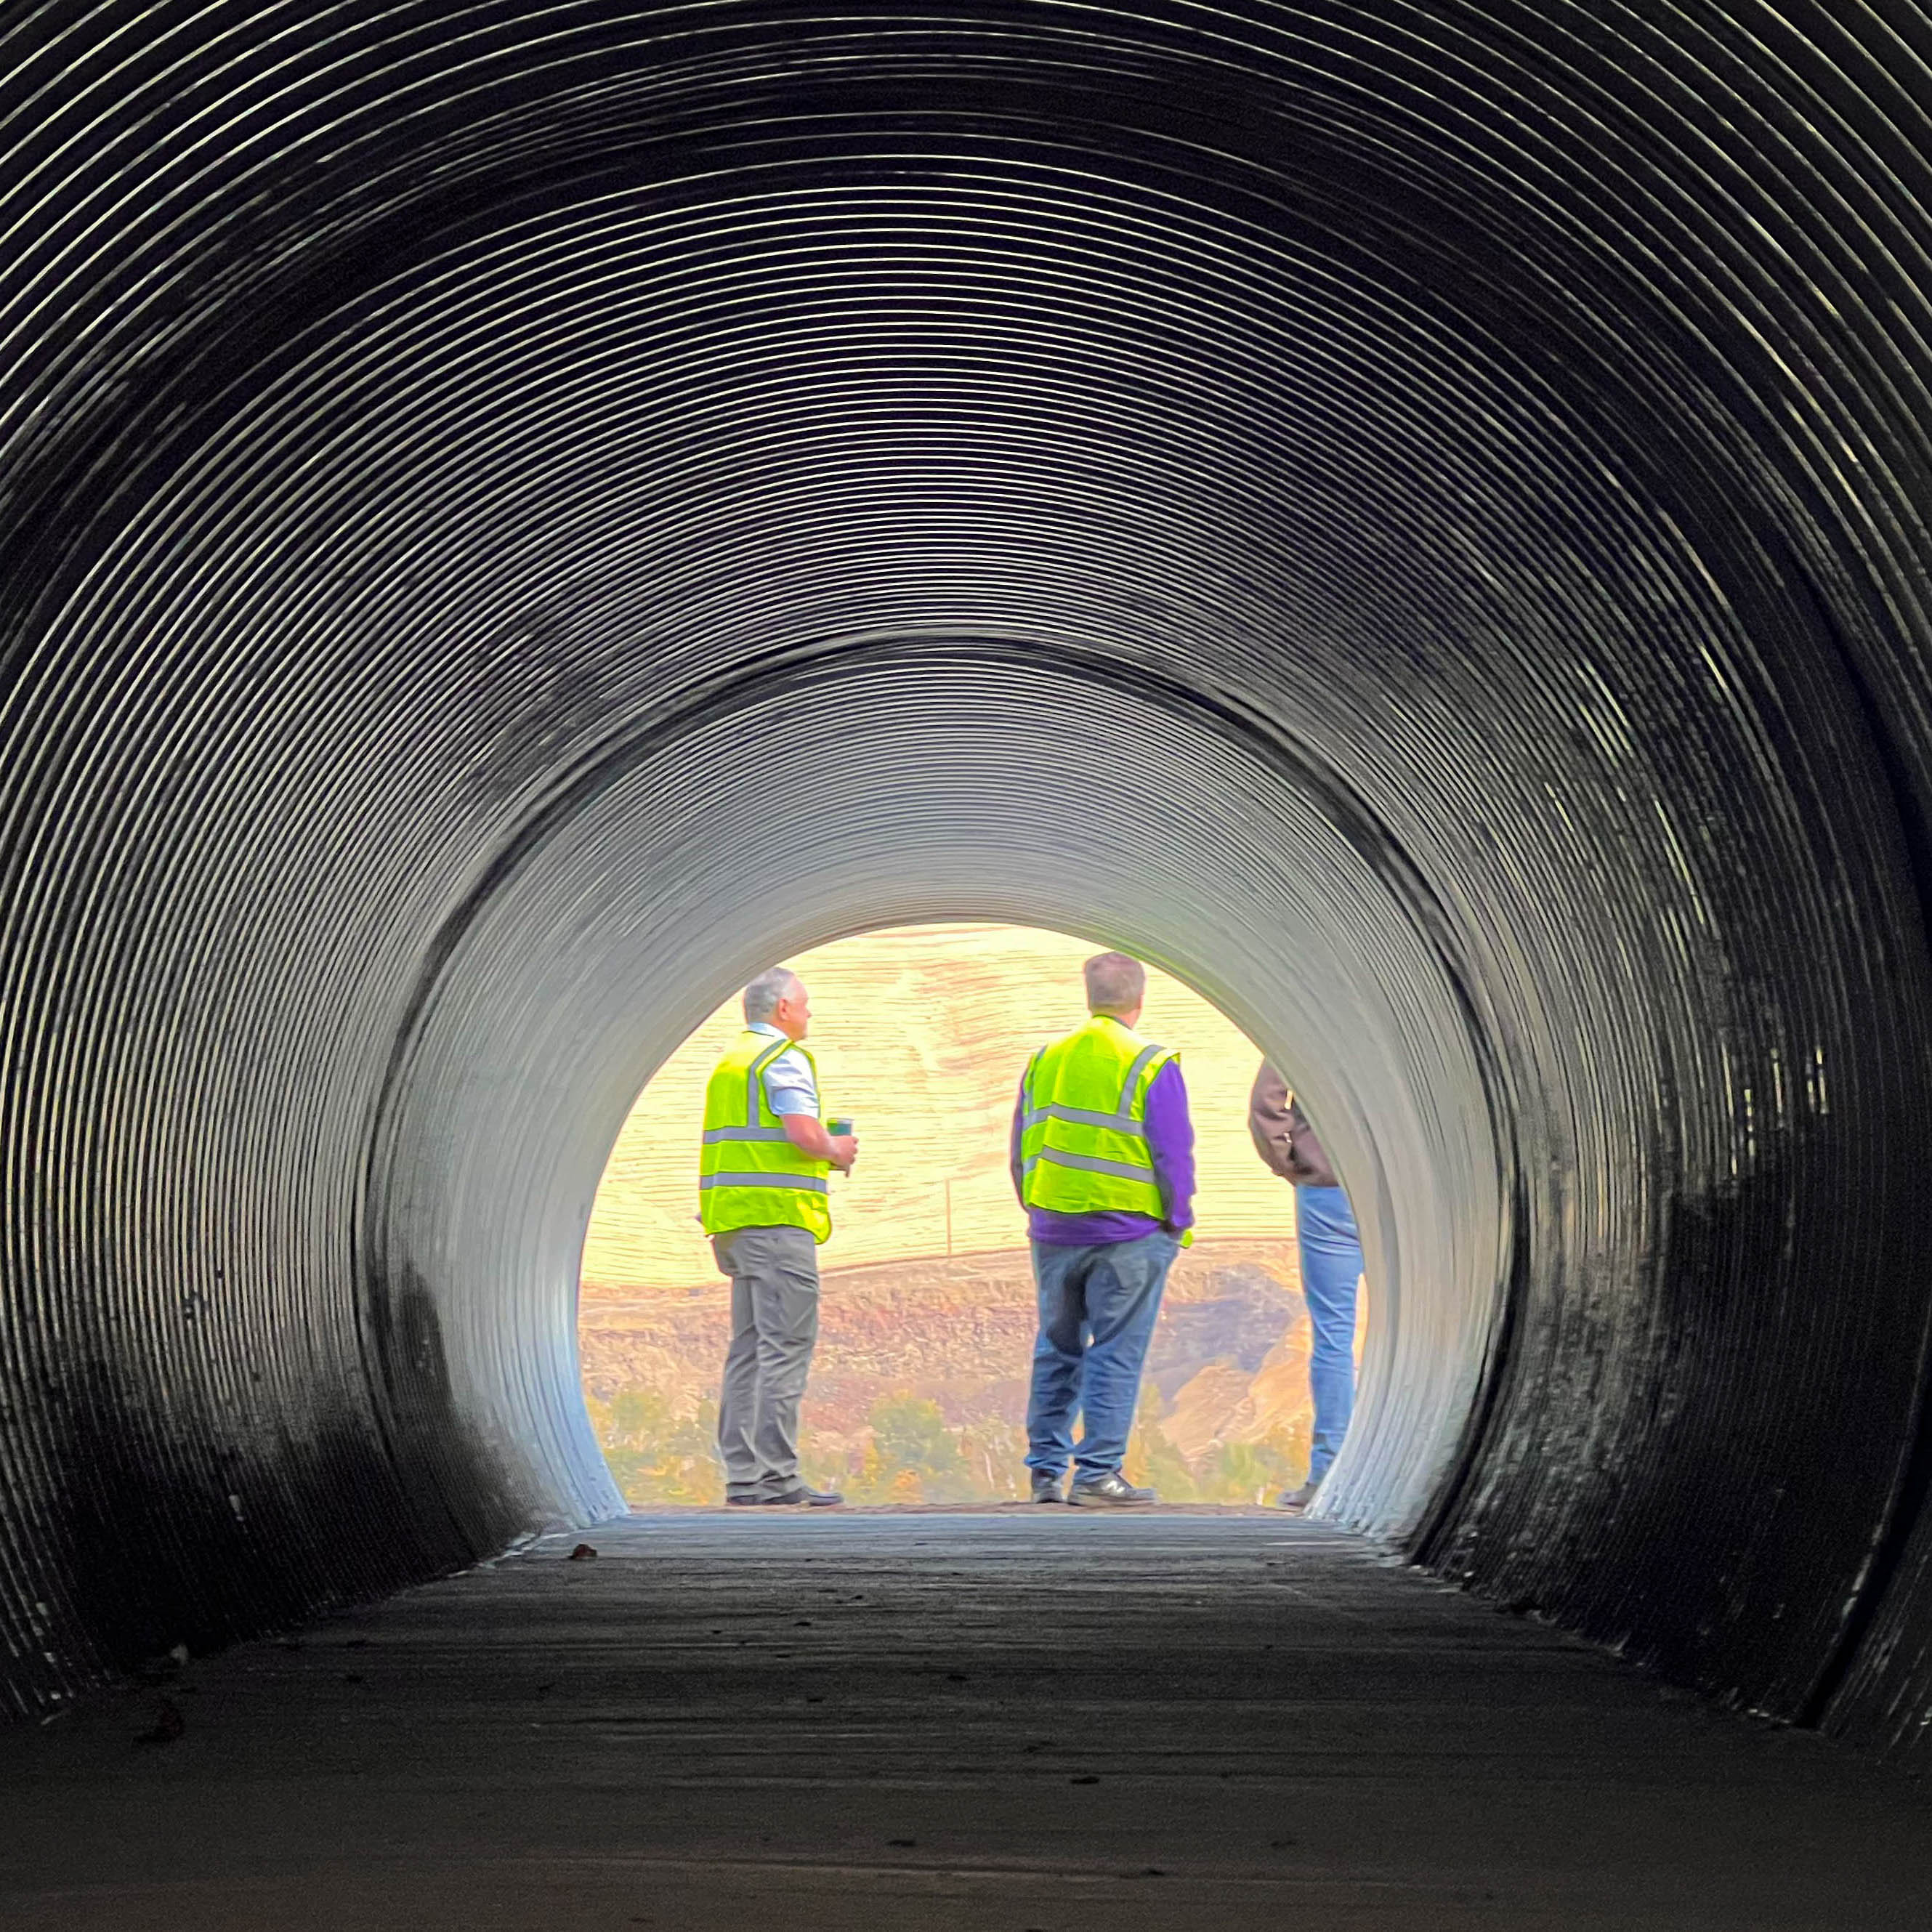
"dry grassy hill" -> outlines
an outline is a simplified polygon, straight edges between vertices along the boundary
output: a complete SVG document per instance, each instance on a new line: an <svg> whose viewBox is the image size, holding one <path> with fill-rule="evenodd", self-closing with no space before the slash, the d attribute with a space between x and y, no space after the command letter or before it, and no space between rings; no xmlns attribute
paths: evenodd
<svg viewBox="0 0 1932 1932"><path fill-rule="evenodd" d="M805 1412L806 1473L868 1501L973 1501L1018 1496L1024 1487L1023 1416L1034 1325L1032 1277L1024 1250L832 1270L824 1277L820 1339ZM1176 1499L1246 1502L1300 1478L1307 1454L1306 1325L1292 1243L1228 1241L1198 1244L1176 1264L1149 1360L1131 1467ZM728 1307L721 1284L642 1292L600 1301L581 1330L585 1382L592 1412L626 1494L638 1503L716 1502L722 1484L710 1452L717 1378L728 1336Z"/></svg>

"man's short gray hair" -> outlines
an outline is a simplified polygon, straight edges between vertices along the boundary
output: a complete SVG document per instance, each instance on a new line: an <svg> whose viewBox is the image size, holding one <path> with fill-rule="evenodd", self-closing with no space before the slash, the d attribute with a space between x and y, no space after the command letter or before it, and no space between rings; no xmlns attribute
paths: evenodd
<svg viewBox="0 0 1932 1932"><path fill-rule="evenodd" d="M1143 1004L1147 976L1142 963L1119 952L1108 952L1086 960L1083 969L1089 1010L1096 1012L1130 1012Z"/></svg>
<svg viewBox="0 0 1932 1932"><path fill-rule="evenodd" d="M743 1015L747 1023L769 1022L780 1002L791 994L800 983L796 974L787 968L774 967L757 977L745 988L742 997Z"/></svg>

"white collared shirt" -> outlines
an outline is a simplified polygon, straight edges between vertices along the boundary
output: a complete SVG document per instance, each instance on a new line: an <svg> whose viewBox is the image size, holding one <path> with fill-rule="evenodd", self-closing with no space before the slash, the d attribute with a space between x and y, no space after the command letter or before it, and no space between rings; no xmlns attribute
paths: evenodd
<svg viewBox="0 0 1932 1932"><path fill-rule="evenodd" d="M805 1055L794 1048L778 1054L764 1067L763 1076L766 1100L773 1112L779 1115L802 1114L817 1117L819 1109L818 1096L811 1065ZM778 1040L788 1037L781 1030L767 1022L749 1022L748 1030Z"/></svg>

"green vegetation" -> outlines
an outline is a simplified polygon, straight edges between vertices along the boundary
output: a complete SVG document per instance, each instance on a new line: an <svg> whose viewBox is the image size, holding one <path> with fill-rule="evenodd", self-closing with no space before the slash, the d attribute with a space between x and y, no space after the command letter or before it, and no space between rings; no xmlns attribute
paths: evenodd
<svg viewBox="0 0 1932 1932"><path fill-rule="evenodd" d="M937 1402L902 1391L875 1402L867 1419L871 1438L858 1454L841 1460L826 1455L808 1433L803 1456L808 1480L839 1488L851 1502L860 1504L964 1504L1016 1500L1026 1492L1024 1435L1013 1424L984 1420L960 1426L948 1425Z"/></svg>
<svg viewBox="0 0 1932 1932"><path fill-rule="evenodd" d="M1027 1493L1024 1432L1015 1423L997 1418L950 1425L937 1401L904 1390L881 1397L871 1408L860 1448L834 1448L807 1428L800 1459L807 1481L838 1489L855 1504L968 1504L1018 1500ZM622 1493L634 1507L716 1503L722 1498L722 1472L715 1451L716 1401L707 1396L694 1413L680 1418L662 1395L634 1388L589 1406L593 1426ZM1125 1466L1130 1480L1152 1484L1166 1502L1247 1504L1266 1502L1306 1475L1310 1451L1308 1418L1299 1416L1257 1442L1222 1444L1190 1462L1162 1432L1159 1394L1148 1384Z"/></svg>
<svg viewBox="0 0 1932 1932"><path fill-rule="evenodd" d="M1223 1504L1264 1504L1304 1480L1310 1463L1312 1417L1305 1412L1277 1426L1258 1442L1219 1444L1208 1454L1190 1462L1169 1440L1160 1425L1165 1408L1156 1388L1147 1382L1143 1388L1123 1472L1132 1481L1152 1486L1167 1502Z"/></svg>
<svg viewBox="0 0 1932 1932"><path fill-rule="evenodd" d="M1167 1440L1156 1420L1138 1421L1124 1468L1130 1480L1153 1486L1166 1502L1227 1504L1268 1503L1284 1490L1298 1486L1308 1471L1310 1446L1308 1422L1304 1417L1271 1432L1258 1442L1220 1444L1197 1461L1190 1462Z"/></svg>
<svg viewBox="0 0 1932 1932"><path fill-rule="evenodd" d="M722 1498L722 1473L716 1454L716 1402L710 1396L701 1400L694 1414L679 1419L664 1397L650 1388L634 1388L622 1390L607 1403L592 1398L587 1404L594 1429L620 1490L632 1505L716 1503Z"/></svg>

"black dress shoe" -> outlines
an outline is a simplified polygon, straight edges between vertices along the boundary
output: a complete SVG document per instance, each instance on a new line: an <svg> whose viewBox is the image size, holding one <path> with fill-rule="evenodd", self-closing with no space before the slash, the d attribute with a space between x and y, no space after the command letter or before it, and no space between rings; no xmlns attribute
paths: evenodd
<svg viewBox="0 0 1932 1932"><path fill-rule="evenodd" d="M749 1506L758 1504L762 1499L754 1494L728 1494L725 1501L728 1506Z"/></svg>
<svg viewBox="0 0 1932 1932"><path fill-rule="evenodd" d="M824 1507L842 1504L843 1498L840 1492L817 1490L802 1484L782 1492L756 1499L766 1505Z"/></svg>
<svg viewBox="0 0 1932 1932"><path fill-rule="evenodd" d="M1064 1500L1061 1488L1062 1477L1036 1471L1031 1475L1031 1501L1035 1503L1059 1503Z"/></svg>
<svg viewBox="0 0 1932 1932"><path fill-rule="evenodd" d="M1080 1506L1111 1508L1145 1506L1157 1501L1154 1490L1130 1485L1117 1470L1094 1478L1076 1478L1066 1498L1069 1504Z"/></svg>

